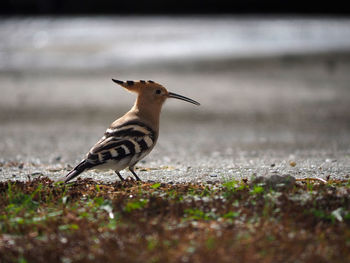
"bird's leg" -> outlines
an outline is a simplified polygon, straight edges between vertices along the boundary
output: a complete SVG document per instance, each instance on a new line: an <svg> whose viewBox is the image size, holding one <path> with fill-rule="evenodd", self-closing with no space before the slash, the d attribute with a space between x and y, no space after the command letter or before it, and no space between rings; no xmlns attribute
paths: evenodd
<svg viewBox="0 0 350 263"><path fill-rule="evenodd" d="M125 181L125 180L121 175L119 172L120 171L115 171L116 175L117 174L121 181Z"/></svg>
<svg viewBox="0 0 350 263"><path fill-rule="evenodd" d="M134 166L130 167L129 168L130 172L134 175L137 181L141 181L141 180L134 171Z"/></svg>

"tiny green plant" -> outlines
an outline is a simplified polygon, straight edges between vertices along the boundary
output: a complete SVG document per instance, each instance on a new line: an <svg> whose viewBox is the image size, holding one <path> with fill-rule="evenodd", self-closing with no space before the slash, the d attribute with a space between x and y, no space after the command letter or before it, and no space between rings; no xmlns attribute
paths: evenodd
<svg viewBox="0 0 350 263"><path fill-rule="evenodd" d="M239 217L240 216L240 212L236 211L230 211L228 212L222 216L223 218L228 219L234 219Z"/></svg>
<svg viewBox="0 0 350 263"><path fill-rule="evenodd" d="M148 202L148 200L142 199L143 198L136 200L132 200L128 202L127 203L125 206L124 211L128 213L129 213L135 210L139 210L144 208Z"/></svg>
<svg viewBox="0 0 350 263"><path fill-rule="evenodd" d="M254 185L250 192L252 195L256 195L260 194L264 192L264 188L263 187L258 185Z"/></svg>
<svg viewBox="0 0 350 263"><path fill-rule="evenodd" d="M151 184L151 188L153 189L157 189L162 185L160 183L156 183L152 185Z"/></svg>
<svg viewBox="0 0 350 263"><path fill-rule="evenodd" d="M184 212L184 218L188 220L212 220L217 218L216 214L212 212L205 212L199 209L195 209L189 208L191 209L185 209Z"/></svg>
<svg viewBox="0 0 350 263"><path fill-rule="evenodd" d="M307 190L310 192L314 191L313 190L313 183L308 179L306 180L307 184Z"/></svg>

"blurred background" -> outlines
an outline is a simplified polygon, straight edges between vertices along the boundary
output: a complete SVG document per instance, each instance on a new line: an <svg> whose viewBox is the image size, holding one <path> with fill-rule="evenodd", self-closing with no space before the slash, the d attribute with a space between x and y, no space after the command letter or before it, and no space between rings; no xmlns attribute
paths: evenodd
<svg viewBox="0 0 350 263"><path fill-rule="evenodd" d="M128 110L136 98L114 84L110 78L125 80L151 79L164 85L169 90L200 101L202 105L198 107L179 101L168 101L163 109L160 138L157 147L140 165L152 169L139 174L144 179L171 181L205 181L236 177L248 177L252 175L291 174L297 176L350 177L350 27L349 8L341 1L325 2L307 1L223 1L80 1L4 0L0 12L0 145L1 179L21 179L32 173L42 173L49 176L58 176L83 157L112 121ZM88 176L115 179L111 173L98 174L91 172Z"/></svg>

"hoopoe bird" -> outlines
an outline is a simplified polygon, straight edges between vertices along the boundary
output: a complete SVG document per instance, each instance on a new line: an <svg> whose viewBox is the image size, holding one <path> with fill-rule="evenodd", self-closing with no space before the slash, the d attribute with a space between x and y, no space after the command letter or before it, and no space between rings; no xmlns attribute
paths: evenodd
<svg viewBox="0 0 350 263"><path fill-rule="evenodd" d="M105 170L113 169L120 179L120 180L125 181L119 172L127 167L137 180L140 180L134 170L135 165L148 154L149 154L154 147L157 141L159 133L159 123L161 108L165 101L169 98L173 98L178 99L192 103L196 105L201 105L197 101L169 91L161 85L153 81L123 81L111 79L116 83L131 92L134 92L138 94L136 101L132 108L122 117L114 121L106 131L103 136L90 150L82 161L72 170L65 176L65 183L76 177L85 171L92 169Z"/></svg>

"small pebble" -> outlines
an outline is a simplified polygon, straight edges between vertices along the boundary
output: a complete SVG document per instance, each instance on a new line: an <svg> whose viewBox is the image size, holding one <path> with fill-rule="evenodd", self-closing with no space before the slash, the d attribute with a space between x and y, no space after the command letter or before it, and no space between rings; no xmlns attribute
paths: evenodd
<svg viewBox="0 0 350 263"><path fill-rule="evenodd" d="M275 167L275 164L274 163L269 166L274 167Z"/></svg>
<svg viewBox="0 0 350 263"><path fill-rule="evenodd" d="M290 164L290 166L295 167L296 166L296 162L292 161L288 164Z"/></svg>
<svg viewBox="0 0 350 263"><path fill-rule="evenodd" d="M215 174L211 174L210 177L217 177L219 175Z"/></svg>
<svg viewBox="0 0 350 263"><path fill-rule="evenodd" d="M30 175L32 176L37 176L44 175L40 172L35 172Z"/></svg>

